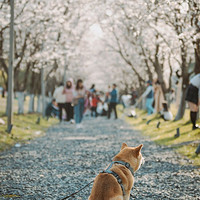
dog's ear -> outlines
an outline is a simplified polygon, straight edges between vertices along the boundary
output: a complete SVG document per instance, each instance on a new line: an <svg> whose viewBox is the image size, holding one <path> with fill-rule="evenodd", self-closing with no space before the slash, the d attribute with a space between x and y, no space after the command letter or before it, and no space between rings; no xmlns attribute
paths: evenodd
<svg viewBox="0 0 200 200"><path fill-rule="evenodd" d="M123 143L121 149L122 150L127 147L129 146L125 143Z"/></svg>
<svg viewBox="0 0 200 200"><path fill-rule="evenodd" d="M138 157L141 150L143 146L143 144L139 145L139 146L135 148L135 152L137 158Z"/></svg>

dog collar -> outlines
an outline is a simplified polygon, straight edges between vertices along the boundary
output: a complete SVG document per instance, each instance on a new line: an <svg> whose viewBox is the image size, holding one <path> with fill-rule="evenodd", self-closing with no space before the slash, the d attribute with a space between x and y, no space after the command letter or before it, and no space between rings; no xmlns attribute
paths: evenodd
<svg viewBox="0 0 200 200"><path fill-rule="evenodd" d="M113 171L110 170L114 163L115 164L120 164L124 166L131 171L131 172L134 177L134 171L132 167L131 167L129 163L121 161L115 161L111 162L111 163L107 169L102 171L101 173L105 173L112 174L117 180L117 181L121 187L123 194L124 197L126 195L125 192L124 186L121 179L118 174Z"/></svg>
<svg viewBox="0 0 200 200"><path fill-rule="evenodd" d="M124 166L131 171L131 172L134 177L134 170L133 169L128 162L118 161L113 161L113 164L117 163L115 164L120 164Z"/></svg>

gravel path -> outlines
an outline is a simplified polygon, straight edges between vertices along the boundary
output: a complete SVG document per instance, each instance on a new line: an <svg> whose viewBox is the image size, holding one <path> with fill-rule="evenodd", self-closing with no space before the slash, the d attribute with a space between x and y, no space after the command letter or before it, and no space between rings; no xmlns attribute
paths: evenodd
<svg viewBox="0 0 200 200"><path fill-rule="evenodd" d="M74 129L74 125L70 125L63 124L50 128L45 136L32 141L28 144L23 145L19 148L14 147L10 150L0 154L0 199L41 200L39 199L52 200L58 200L67 195L75 191L89 182L103 169L110 163L112 158L120 149L122 142L127 142L128 145L135 146L143 143L144 147L142 151L146 161L144 165L135 175L135 184L132 193L136 200L181 199L192 200L200 199L200 176L199 169L190 165L188 160L181 157L168 148L163 148L156 145L147 138L143 137L139 132L133 130L122 120L108 120L103 118L92 119L84 120L84 128L79 130ZM72 198L78 200L87 200L91 190L92 185L80 193L79 195ZM7 197L4 195L17 195L20 197Z"/></svg>

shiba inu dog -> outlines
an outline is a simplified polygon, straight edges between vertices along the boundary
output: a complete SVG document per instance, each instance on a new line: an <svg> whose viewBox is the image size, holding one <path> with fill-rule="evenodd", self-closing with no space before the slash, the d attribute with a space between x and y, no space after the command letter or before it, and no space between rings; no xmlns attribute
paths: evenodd
<svg viewBox="0 0 200 200"><path fill-rule="evenodd" d="M140 145L137 147L128 147L128 145L124 143L123 142L121 149L121 151L113 158L113 162L109 165L109 167L98 175L95 179L91 193L91 194L88 200L129 200L130 198L130 193L134 183L134 172L136 172L144 162L144 160L141 153L141 149L144 145Z"/></svg>

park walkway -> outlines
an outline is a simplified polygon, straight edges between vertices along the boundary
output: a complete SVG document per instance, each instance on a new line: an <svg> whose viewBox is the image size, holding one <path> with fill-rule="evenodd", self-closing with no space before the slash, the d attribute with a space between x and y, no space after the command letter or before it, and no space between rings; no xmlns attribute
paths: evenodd
<svg viewBox="0 0 200 200"><path fill-rule="evenodd" d="M99 118L95 119L84 119L84 129L76 130L73 125L67 124L58 125L50 128L44 137L32 141L28 144L23 145L19 148L14 147L10 150L0 154L0 199L40 200L58 200L67 195L75 191L89 182L103 169L109 164L112 158L120 149L122 142L127 142L128 145L135 146L143 143L144 147L142 151L146 161L144 165L135 175L135 184L132 193L136 200L160 200L171 199L175 200L179 199L192 200L200 199L200 176L199 169L190 165L188 160L181 157L168 148L163 148L156 145L147 138L143 137L139 132L133 130L122 120L108 120L104 118ZM87 200L92 186L81 192L78 196L71 198L77 200ZM1 194L8 195L16 195L20 197L7 198Z"/></svg>

